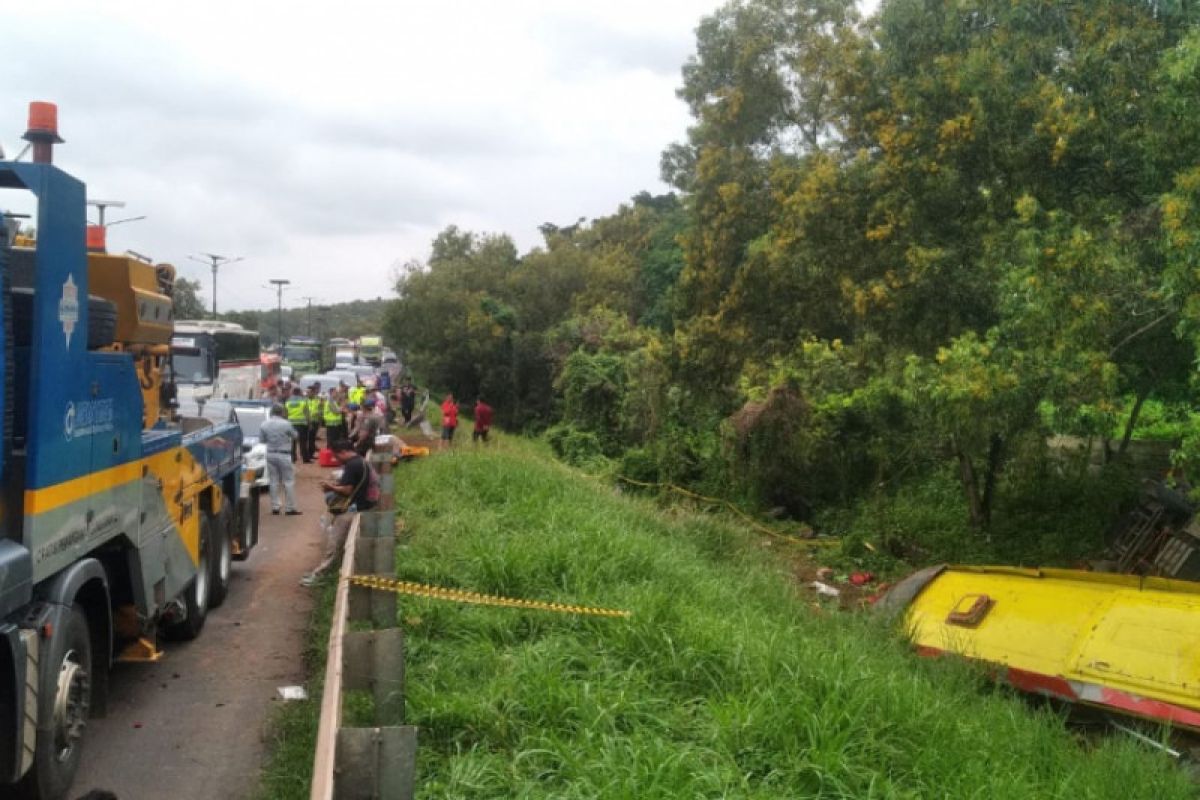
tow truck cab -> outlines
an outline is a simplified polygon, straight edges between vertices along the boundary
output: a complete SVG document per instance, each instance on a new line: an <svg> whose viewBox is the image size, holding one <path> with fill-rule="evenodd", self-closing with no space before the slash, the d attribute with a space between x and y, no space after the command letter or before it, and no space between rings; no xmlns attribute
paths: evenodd
<svg viewBox="0 0 1200 800"><path fill-rule="evenodd" d="M17 782L25 795L46 799L64 797L73 781L88 717L105 712L108 669L115 659L155 659L158 629L183 638L198 636L208 610L224 598L232 557L253 545L240 534L233 505L241 490L241 436L237 425L176 418L165 381L173 323L173 267L103 252L102 242L89 254L85 185L52 164L52 146L58 142L56 109L48 104L32 104L27 139L33 143L33 163L0 160L0 420L0 795ZM35 239L18 236L20 218L4 212L14 191L36 200Z"/></svg>

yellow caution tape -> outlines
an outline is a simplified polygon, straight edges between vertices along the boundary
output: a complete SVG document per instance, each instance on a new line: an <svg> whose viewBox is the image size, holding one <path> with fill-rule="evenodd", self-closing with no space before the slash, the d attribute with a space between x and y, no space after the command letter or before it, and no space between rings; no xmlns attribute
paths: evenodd
<svg viewBox="0 0 1200 800"><path fill-rule="evenodd" d="M404 581L380 576L363 575L350 577L350 583L370 588L414 596L472 604L520 608L564 613L627 618L631 616L631 611L598 608L542 601L519 599Z"/></svg>

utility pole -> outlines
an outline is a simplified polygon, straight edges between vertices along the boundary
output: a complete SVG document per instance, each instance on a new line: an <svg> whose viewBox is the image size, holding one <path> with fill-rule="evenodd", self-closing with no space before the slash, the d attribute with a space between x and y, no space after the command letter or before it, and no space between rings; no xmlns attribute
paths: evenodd
<svg viewBox="0 0 1200 800"><path fill-rule="evenodd" d="M243 257L227 257L215 254L207 253L202 253L203 258L199 258L194 256L188 255L189 259L211 266L213 279L212 292L212 314L215 320L217 316L217 285L218 267L244 260Z"/></svg>
<svg viewBox="0 0 1200 800"><path fill-rule="evenodd" d="M311 338L312 336L312 301L317 298L309 297L302 297L303 300L307 301L307 321L306 325L307 331L306 335Z"/></svg>
<svg viewBox="0 0 1200 800"><path fill-rule="evenodd" d="M277 287L278 317L278 344L282 353L283 342L282 293L285 286L291 283L286 279L270 279L269 282Z"/></svg>

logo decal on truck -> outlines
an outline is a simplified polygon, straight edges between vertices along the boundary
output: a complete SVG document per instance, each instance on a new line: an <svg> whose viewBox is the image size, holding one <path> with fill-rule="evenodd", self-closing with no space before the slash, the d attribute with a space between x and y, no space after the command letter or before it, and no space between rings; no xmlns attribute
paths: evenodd
<svg viewBox="0 0 1200 800"><path fill-rule="evenodd" d="M79 317L78 288L74 282L71 274L63 284L63 292L60 300L58 317L62 325L66 342L66 348L70 348L70 340Z"/></svg>
<svg viewBox="0 0 1200 800"><path fill-rule="evenodd" d="M112 431L114 427L114 399L102 399L93 401L68 402L64 418L64 435L66 440Z"/></svg>

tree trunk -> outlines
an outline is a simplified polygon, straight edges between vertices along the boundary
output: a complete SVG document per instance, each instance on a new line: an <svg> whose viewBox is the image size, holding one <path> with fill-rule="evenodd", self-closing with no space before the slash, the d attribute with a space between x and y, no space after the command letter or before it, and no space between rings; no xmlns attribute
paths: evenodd
<svg viewBox="0 0 1200 800"><path fill-rule="evenodd" d="M1136 396L1135 403L1126 424L1122 440L1116 455L1114 461L1119 462L1123 459L1129 444L1143 405L1149 394L1149 388L1139 389Z"/></svg>
<svg viewBox="0 0 1200 800"><path fill-rule="evenodd" d="M983 525L985 530L990 528L991 516L995 486L1003 455L1003 437L995 433L990 436L989 450L987 461L987 471L985 477L984 489L981 506Z"/></svg>
<svg viewBox="0 0 1200 800"><path fill-rule="evenodd" d="M967 500L971 527L978 531L984 530L986 527L983 510L983 506L979 491L977 476L969 455L955 442L954 449L959 465L960 480Z"/></svg>

